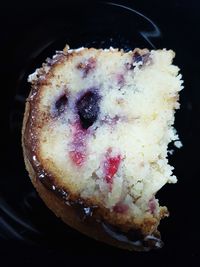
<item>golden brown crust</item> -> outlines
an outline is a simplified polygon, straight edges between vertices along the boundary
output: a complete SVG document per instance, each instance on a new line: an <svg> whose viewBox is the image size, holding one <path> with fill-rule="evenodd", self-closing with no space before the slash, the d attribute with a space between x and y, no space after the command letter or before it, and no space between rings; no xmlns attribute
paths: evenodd
<svg viewBox="0 0 200 267"><path fill-rule="evenodd" d="M161 244L159 238L159 234L156 229L159 222L162 217L166 216L167 212L166 208L161 209L160 218L155 218L152 216L147 218L141 223L137 224L132 221L124 223L124 221L119 219L116 224L116 219L113 221L112 213L104 207L96 207L96 205L91 202L86 202L73 193L68 189L60 187L59 183L54 178L54 177L40 166L33 159L34 155L39 160L39 156L37 144L37 132L40 127L37 118L37 107L42 89L43 86L47 84L49 78L53 76L53 71L65 58L69 59L74 53L68 54L64 51L59 53L56 58L47 61L39 71L39 76L43 75L43 79L38 78L32 81L32 90L27 101L24 117L22 132L22 142L25 164L32 182L40 196L50 209L67 224L83 233L96 239L119 247L134 250L147 250L151 247L159 247ZM131 231L137 233L132 242L125 232L129 232ZM116 226L119 230L113 230L113 226ZM89 216L86 216L88 211L87 209L90 209ZM50 68L47 73L46 68L50 66ZM149 234L152 236L146 237L144 236ZM63 196L60 192L64 193Z"/></svg>

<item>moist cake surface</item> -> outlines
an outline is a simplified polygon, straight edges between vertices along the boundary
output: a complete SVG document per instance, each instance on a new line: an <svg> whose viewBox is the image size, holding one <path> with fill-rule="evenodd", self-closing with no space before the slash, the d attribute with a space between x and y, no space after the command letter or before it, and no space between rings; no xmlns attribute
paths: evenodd
<svg viewBox="0 0 200 267"><path fill-rule="evenodd" d="M172 60L175 54L172 50L156 50L138 49L128 52L112 48L102 50L83 48L71 51L67 48L63 51L59 51L39 69L28 78L32 85L32 89L27 101L22 134L22 140L26 165L33 183L43 199L52 210L67 223L73 226L65 217L70 217L70 212L66 214L54 207L53 199L56 195L57 200L70 206L74 203L78 203L82 206L85 213L90 212L89 207L93 207L91 216L95 222L101 221L110 226L115 227L122 233L127 233L133 230L139 234L141 240L145 240L146 236L158 236L157 227L162 217L168 216L167 208L160 206L155 196L156 192L167 183L176 183L176 178L172 173L173 167L168 164L167 149L169 142L179 139L173 126L175 109L179 108L178 94L182 87L181 75L178 67L172 64ZM41 192L41 186L47 189L46 194L52 194L48 202ZM153 246L160 246L156 237ZM90 235L90 227L83 232ZM80 220L80 224L86 223ZM78 230L81 226L75 226ZM101 239L97 234L96 238Z"/></svg>

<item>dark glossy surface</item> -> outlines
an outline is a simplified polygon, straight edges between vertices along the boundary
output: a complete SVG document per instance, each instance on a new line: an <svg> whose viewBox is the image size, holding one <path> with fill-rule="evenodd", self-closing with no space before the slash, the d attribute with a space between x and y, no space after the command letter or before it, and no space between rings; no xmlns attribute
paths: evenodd
<svg viewBox="0 0 200 267"><path fill-rule="evenodd" d="M49 8L41 5L31 9L26 9L19 4L16 8L1 9L1 73L2 81L1 116L3 123L1 131L5 137L1 139L4 158L0 182L0 236L1 266L11 266L15 263L18 267L26 264L42 266L46 264L59 266L60 265L73 266L79 263L92 266L94 260L101 264L131 265L136 264L141 266L157 264L161 260L161 266L171 266L186 263L191 266L196 266L195 261L199 259L199 241L200 235L198 213L200 201L199 196L199 158L198 154L200 130L199 54L197 50L200 44L198 31L200 6L196 1L169 1L165 4L158 1L136 1L128 6L141 12L142 14L124 8L106 4L88 4L72 6L66 3L54 8ZM161 250L148 253L133 253L108 246L88 238L66 226L60 221L48 210L34 191L24 167L20 138L25 99L29 92L29 87L26 81L28 75L56 50L62 49L67 42L72 47L88 46L103 47L113 46L122 47L127 50L135 47L160 48L173 48L177 53L175 63L179 65L183 74L185 89L181 94L181 110L176 113L176 127L184 146L180 150L176 149L170 161L175 167L175 173L180 181L175 185L168 185L159 192L161 203L166 204L169 208L171 216L162 222L160 228L165 245Z"/></svg>

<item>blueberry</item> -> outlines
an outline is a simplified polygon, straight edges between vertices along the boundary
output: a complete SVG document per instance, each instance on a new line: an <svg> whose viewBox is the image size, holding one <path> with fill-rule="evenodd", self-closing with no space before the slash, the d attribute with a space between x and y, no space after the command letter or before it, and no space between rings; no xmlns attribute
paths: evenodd
<svg viewBox="0 0 200 267"><path fill-rule="evenodd" d="M57 101L55 103L54 111L54 115L59 116L66 110L67 102L68 104L68 99L66 94L62 95L57 99Z"/></svg>
<svg viewBox="0 0 200 267"><path fill-rule="evenodd" d="M141 62L143 58L142 57L138 52L135 52L134 56L133 57L134 62L137 62L135 63Z"/></svg>
<svg viewBox="0 0 200 267"><path fill-rule="evenodd" d="M133 61L137 63L140 62L142 62L142 64L146 64L149 60L150 53L148 53L141 55L137 52L136 51L133 57Z"/></svg>
<svg viewBox="0 0 200 267"><path fill-rule="evenodd" d="M100 97L96 90L89 90L83 95L81 97L77 102L76 105L81 124L84 129L86 129L90 127L97 119L99 112L99 103Z"/></svg>

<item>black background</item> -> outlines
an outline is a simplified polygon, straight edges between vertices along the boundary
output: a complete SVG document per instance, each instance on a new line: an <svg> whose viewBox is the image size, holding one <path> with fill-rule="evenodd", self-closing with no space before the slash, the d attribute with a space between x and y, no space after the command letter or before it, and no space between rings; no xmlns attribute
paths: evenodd
<svg viewBox="0 0 200 267"><path fill-rule="evenodd" d="M82 45L106 46L110 44L130 48L137 46L145 46L152 48L151 43L147 42L138 35L138 28L148 28L148 25L132 24L125 16L116 20L117 15L115 11L104 6L99 7L98 12L94 13L95 1L72 1L61 1L51 2L34 0L26 3L18 2L4 2L0 10L0 34L1 98L1 142L2 168L0 183L0 266L23 266L27 265L48 266L103 265L107 266L118 265L143 266L148 265L175 266L186 263L191 266L199 265L200 234L199 225L199 184L199 145L200 125L199 121L200 109L199 101L200 97L199 79L200 73L199 65L200 7L199 1L113 1L117 3L121 3L135 9L150 18L159 28L162 34L158 37L150 39L155 48L170 48L176 51L175 63L180 67L183 75L185 89L181 94L181 110L176 113L176 126L184 146L179 150L175 149L174 155L169 160L175 167L175 173L180 181L175 185L168 185L158 193L162 203L167 205L171 214L170 218L163 221L160 227L165 245L161 250L144 253L138 253L126 251L111 247L90 239L65 226L46 208L33 189L24 167L20 139L20 132L24 106L24 99L28 94L29 89L26 81L27 75L43 62L46 57L52 55L56 49L62 49L66 41L73 47L78 47ZM114 21L116 25L112 31L107 24ZM84 33L84 27L90 28ZM108 41L111 36L115 41ZM60 26L67 22L68 26Z"/></svg>

